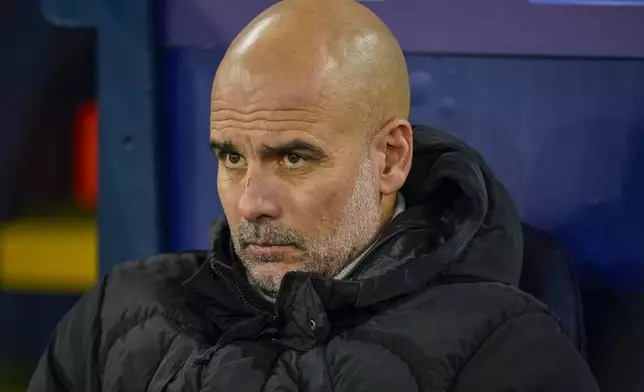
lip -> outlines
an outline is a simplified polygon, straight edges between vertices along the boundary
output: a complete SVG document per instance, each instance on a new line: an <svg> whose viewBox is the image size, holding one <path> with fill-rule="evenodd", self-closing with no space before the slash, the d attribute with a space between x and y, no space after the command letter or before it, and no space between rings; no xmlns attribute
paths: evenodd
<svg viewBox="0 0 644 392"><path fill-rule="evenodd" d="M248 248L252 253L260 255L278 255L295 248L291 245L279 245L265 244L249 243Z"/></svg>

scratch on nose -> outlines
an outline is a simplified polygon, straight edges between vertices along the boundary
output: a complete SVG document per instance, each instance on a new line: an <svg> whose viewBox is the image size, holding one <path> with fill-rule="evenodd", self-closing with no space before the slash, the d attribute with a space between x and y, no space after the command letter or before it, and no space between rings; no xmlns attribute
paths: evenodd
<svg viewBox="0 0 644 392"><path fill-rule="evenodd" d="M249 176L246 181L245 188L248 189L250 187L251 177Z"/></svg>

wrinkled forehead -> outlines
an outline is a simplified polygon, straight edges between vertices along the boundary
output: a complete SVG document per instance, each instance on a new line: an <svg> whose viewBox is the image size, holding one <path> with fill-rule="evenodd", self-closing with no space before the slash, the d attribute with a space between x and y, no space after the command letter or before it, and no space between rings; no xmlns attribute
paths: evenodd
<svg viewBox="0 0 644 392"><path fill-rule="evenodd" d="M226 124L226 120L235 120L238 126L240 121L254 121L254 124L274 130L294 128L306 130L322 138L346 136L346 130L356 128L352 123L356 115L345 102L340 88L324 78L315 70L308 72L286 72L280 69L270 70L255 70L233 64L227 64L225 68L219 70L213 84L211 99L211 130L216 130Z"/></svg>

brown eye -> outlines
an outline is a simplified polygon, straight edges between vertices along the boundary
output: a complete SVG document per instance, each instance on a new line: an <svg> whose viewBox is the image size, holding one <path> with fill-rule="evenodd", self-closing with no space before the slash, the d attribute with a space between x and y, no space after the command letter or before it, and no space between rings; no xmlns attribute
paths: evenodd
<svg viewBox="0 0 644 392"><path fill-rule="evenodd" d="M302 166L306 163L305 159L299 155L295 154L288 154L284 156L282 165L283 164L286 168L290 169L294 169L298 168Z"/></svg>
<svg viewBox="0 0 644 392"><path fill-rule="evenodd" d="M231 169L240 169L245 167L245 160L241 155L233 153L229 153L224 156L223 162L224 161L225 166Z"/></svg>
<svg viewBox="0 0 644 392"><path fill-rule="evenodd" d="M235 154L230 154L228 157L230 163L235 164L237 164L241 159L241 157L239 155Z"/></svg>

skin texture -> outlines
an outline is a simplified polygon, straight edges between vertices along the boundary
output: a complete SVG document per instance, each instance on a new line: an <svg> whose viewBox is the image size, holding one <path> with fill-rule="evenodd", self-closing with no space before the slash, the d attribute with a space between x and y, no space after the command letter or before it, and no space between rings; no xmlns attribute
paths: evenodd
<svg viewBox="0 0 644 392"><path fill-rule="evenodd" d="M235 252L246 268L250 282L269 295L276 295L285 272L298 270L333 277L366 248L392 216L398 191L404 183L411 167L412 151L412 130L407 120L409 109L409 84L404 57L392 33L370 10L351 0L284 0L260 14L234 40L216 73L212 88L210 140L212 148L219 158L218 191L231 230Z"/></svg>

